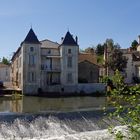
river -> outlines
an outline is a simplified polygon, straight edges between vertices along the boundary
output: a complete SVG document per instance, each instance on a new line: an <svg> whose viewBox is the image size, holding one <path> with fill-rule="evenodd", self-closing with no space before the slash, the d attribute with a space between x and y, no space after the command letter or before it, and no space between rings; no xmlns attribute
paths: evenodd
<svg viewBox="0 0 140 140"><path fill-rule="evenodd" d="M23 97L16 98L12 97L1 97L0 100L0 139L10 139L8 140L15 139L19 140L21 139L26 140L30 139L35 140L65 140L107 140L114 139L113 135L110 134L107 129L109 125L118 125L117 121L109 119L106 112L104 112L102 108L106 105L106 97L80 97L54 98L32 97L28 97ZM112 111L110 109L108 112Z"/></svg>

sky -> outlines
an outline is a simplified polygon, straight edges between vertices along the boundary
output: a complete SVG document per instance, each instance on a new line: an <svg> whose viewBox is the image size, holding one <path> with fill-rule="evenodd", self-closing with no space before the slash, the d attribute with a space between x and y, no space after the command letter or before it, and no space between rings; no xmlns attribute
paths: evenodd
<svg viewBox="0 0 140 140"><path fill-rule="evenodd" d="M130 47L132 41L137 39L140 32L140 0L0 0L0 58L5 57L10 58L20 45L20 44L25 38L31 27L31 25L39 40L48 39L60 43L61 37L64 37L68 29L73 36L78 36L79 45L81 49L86 49L84 48L95 46L99 43L104 43L107 38L112 38L115 43L119 43L122 48L126 48Z"/></svg>

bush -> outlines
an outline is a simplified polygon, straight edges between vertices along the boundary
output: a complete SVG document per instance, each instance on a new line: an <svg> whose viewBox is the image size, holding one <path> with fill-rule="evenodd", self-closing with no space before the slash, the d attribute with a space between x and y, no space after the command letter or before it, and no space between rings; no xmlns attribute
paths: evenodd
<svg viewBox="0 0 140 140"><path fill-rule="evenodd" d="M110 113L110 117L114 117L118 119L121 123L122 125L126 125L129 132L130 133L129 138L135 140L140 139L140 103L139 105L140 97L140 85L138 85L130 87L128 86L124 83L122 75L118 72L120 71L116 71L113 77L112 78L113 85L116 87L110 91L110 95L113 100L110 101L110 104L117 109L112 113ZM122 135L123 133L119 131L120 132L116 133L116 138L121 140L122 139L127 136L124 136Z"/></svg>

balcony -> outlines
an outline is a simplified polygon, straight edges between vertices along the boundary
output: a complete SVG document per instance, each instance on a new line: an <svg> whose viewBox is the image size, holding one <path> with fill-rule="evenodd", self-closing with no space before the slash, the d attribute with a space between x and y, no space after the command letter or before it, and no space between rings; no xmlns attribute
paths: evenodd
<svg viewBox="0 0 140 140"><path fill-rule="evenodd" d="M61 70L60 66L55 65L57 66L48 67L45 65L41 65L41 69L42 71L51 72L61 72Z"/></svg>

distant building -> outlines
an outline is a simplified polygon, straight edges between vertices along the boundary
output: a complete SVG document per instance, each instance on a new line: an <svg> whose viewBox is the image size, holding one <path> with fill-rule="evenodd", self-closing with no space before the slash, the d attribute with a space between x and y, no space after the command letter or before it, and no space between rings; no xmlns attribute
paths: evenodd
<svg viewBox="0 0 140 140"><path fill-rule="evenodd" d="M0 81L6 82L10 82L10 66L2 63L0 63Z"/></svg>
<svg viewBox="0 0 140 140"><path fill-rule="evenodd" d="M121 49L121 50L123 54L123 57L124 55L127 59L127 64L126 69L125 67L123 73L122 71L123 78L124 76L125 83L131 84L134 83L138 83L136 82L140 83L140 36L138 36L138 43L139 43L137 47L137 50L136 51L129 49ZM105 59L105 61L107 61L110 53L111 53L111 51L107 51L107 48L106 48L104 57ZM112 69L111 71L108 67L105 67L106 70L105 75L113 75Z"/></svg>
<svg viewBox="0 0 140 140"><path fill-rule="evenodd" d="M81 62L86 60L92 63L97 64L97 60L96 55L94 52L95 51L91 51L87 52L80 52L78 58L78 62Z"/></svg>
<svg viewBox="0 0 140 140"><path fill-rule="evenodd" d="M20 46L12 57L11 72L12 77L11 77L13 85L19 87L25 95L26 94L35 94L39 91L42 90L46 92L52 91L60 92L58 91L64 90L65 87L74 86L78 85L78 56L79 48L77 40L78 40L76 36L75 40L72 35L71 35L69 31L66 34L64 38L63 37L60 44L59 44L55 42L48 40L39 41L32 28L30 30L23 42L22 42Z"/></svg>
<svg viewBox="0 0 140 140"><path fill-rule="evenodd" d="M78 77L79 83L98 83L99 81L99 66L94 63L91 62L87 60L85 60L80 62L79 61L78 68Z"/></svg>

